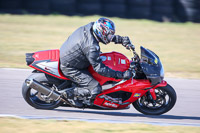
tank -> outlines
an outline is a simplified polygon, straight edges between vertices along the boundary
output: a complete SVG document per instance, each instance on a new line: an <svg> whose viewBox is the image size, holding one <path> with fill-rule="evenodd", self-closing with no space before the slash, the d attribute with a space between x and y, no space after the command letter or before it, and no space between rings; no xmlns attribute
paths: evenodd
<svg viewBox="0 0 200 133"><path fill-rule="evenodd" d="M102 53L100 56L101 59L104 64L110 68L116 71L120 71L124 72L124 71L128 70L128 69L130 66L130 62L128 58L124 55L120 53L116 52L111 52L107 53ZM102 85L109 81L114 81L118 82L122 80L106 77L105 77L99 74L93 70L92 66L90 66L89 69L90 72L94 78L98 81L99 81L100 85Z"/></svg>

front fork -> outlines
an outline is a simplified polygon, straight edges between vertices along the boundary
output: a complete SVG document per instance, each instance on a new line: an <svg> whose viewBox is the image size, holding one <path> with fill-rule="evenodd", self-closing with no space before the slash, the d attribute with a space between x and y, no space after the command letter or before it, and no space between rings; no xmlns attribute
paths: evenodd
<svg viewBox="0 0 200 133"><path fill-rule="evenodd" d="M155 88L154 90L153 88L149 90L151 96L153 100L156 100L157 98L155 92Z"/></svg>
<svg viewBox="0 0 200 133"><path fill-rule="evenodd" d="M156 98L157 98L155 93L155 89L149 89L147 93L147 98L149 101L150 102L155 106L156 104Z"/></svg>
<svg viewBox="0 0 200 133"><path fill-rule="evenodd" d="M163 87L167 85L167 82L163 80L160 84L155 85L154 87L150 88L148 92L149 92L151 99L155 101L157 98L155 91L156 88L159 87Z"/></svg>

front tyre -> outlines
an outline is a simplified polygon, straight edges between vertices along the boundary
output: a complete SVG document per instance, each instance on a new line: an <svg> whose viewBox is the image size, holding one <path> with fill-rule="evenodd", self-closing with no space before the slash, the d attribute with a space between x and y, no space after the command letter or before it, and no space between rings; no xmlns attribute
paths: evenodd
<svg viewBox="0 0 200 133"><path fill-rule="evenodd" d="M24 81L22 88L22 93L23 97L28 104L37 109L49 109L47 110L53 109L59 107L61 103L60 100L56 101L52 100L54 99L49 99L48 97L37 91L32 88L28 87ZM56 84L50 82L47 78L44 73L34 73L30 75L27 79L34 79L46 86L50 87L50 88L54 85Z"/></svg>
<svg viewBox="0 0 200 133"><path fill-rule="evenodd" d="M168 84L167 86L163 87L159 87L155 89L155 91L157 98L156 100L151 100L153 99L149 98L148 94L143 96L133 103L133 105L135 108L135 109L144 114L149 115L160 115L167 112L172 109L176 102L177 97L176 94L175 90Z"/></svg>

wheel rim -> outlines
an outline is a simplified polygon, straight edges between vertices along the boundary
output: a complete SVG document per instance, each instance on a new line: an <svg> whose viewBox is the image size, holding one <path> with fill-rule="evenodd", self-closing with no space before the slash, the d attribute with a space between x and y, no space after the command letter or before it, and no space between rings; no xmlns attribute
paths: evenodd
<svg viewBox="0 0 200 133"><path fill-rule="evenodd" d="M155 93L157 98L158 99L154 100L147 95L143 96L139 99L138 98L138 103L142 109L147 110L159 110L167 107L171 102L171 98L167 92L167 91L164 90L160 88L156 88L155 91Z"/></svg>

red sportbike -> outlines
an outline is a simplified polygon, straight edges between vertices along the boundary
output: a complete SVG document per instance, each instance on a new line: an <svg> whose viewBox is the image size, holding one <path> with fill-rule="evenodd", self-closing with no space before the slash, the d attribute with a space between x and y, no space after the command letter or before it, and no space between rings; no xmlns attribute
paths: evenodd
<svg viewBox="0 0 200 133"><path fill-rule="evenodd" d="M107 66L115 70L120 71L125 71L130 68L134 73L134 77L128 80L123 80L106 77L104 77L95 72L91 66L88 68L93 77L99 82L102 87L102 91L96 98L92 106L87 106L87 108L104 109L112 109L116 110L121 109L128 109L131 103L135 108L135 109L144 114L151 115L160 115L167 112L172 109L175 104L176 100L176 92L167 82L163 80L164 76L164 72L162 64L158 56L152 51L141 46L141 58L132 48L133 56L132 61L122 54L117 52L102 53L100 57L103 63ZM40 109L53 109L60 106L71 106L67 99L62 96L64 92L69 89L73 89L74 84L70 80L65 77L60 69L59 58L59 50L58 49L52 50L41 51L33 53L26 53L26 59L27 65L35 69L29 77L25 81L22 88L22 92L23 96L27 103L35 108ZM82 99L83 103L88 99Z"/></svg>

